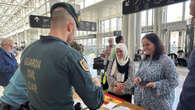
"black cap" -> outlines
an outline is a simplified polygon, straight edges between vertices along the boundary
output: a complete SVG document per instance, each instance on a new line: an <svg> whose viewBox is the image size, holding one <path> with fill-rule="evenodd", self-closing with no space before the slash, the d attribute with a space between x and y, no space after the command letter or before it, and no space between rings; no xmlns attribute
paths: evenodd
<svg viewBox="0 0 195 110"><path fill-rule="evenodd" d="M78 15L77 15L75 10L71 4L64 2L57 2L59 3L56 3L51 7L50 12L51 16L52 16L53 11L57 8L61 7L68 11L69 13L70 14L71 14L75 21L78 29L79 27Z"/></svg>
<svg viewBox="0 0 195 110"><path fill-rule="evenodd" d="M121 40L123 40L123 36L117 36L115 39L115 41L117 44L120 43Z"/></svg>

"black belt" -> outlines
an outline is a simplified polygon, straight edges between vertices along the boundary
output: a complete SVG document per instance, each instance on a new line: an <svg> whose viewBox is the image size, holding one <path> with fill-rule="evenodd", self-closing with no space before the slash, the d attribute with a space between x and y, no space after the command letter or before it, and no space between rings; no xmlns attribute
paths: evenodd
<svg viewBox="0 0 195 110"><path fill-rule="evenodd" d="M3 102L1 102L0 106L0 110L18 110L19 108L14 107L10 105Z"/></svg>
<svg viewBox="0 0 195 110"><path fill-rule="evenodd" d="M15 107L10 105L3 102L0 102L0 110L30 110L28 106L28 102L27 102L23 104L18 108Z"/></svg>

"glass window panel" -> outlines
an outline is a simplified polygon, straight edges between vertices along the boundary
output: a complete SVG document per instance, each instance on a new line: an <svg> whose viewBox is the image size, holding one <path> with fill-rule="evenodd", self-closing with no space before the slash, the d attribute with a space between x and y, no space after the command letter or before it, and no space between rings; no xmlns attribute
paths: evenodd
<svg viewBox="0 0 195 110"><path fill-rule="evenodd" d="M187 20L191 18L190 11L190 7L189 9L190 3L190 1L187 1L185 4L185 20Z"/></svg>
<svg viewBox="0 0 195 110"><path fill-rule="evenodd" d="M87 39L84 39L83 41L83 45L86 46L87 44Z"/></svg>
<svg viewBox="0 0 195 110"><path fill-rule="evenodd" d="M118 30L122 30L122 17L119 17L118 20Z"/></svg>
<svg viewBox="0 0 195 110"><path fill-rule="evenodd" d="M91 31L87 31L87 35L89 34L93 34L92 33Z"/></svg>
<svg viewBox="0 0 195 110"><path fill-rule="evenodd" d="M93 0L85 0L85 7L87 7L92 5L96 2Z"/></svg>
<svg viewBox="0 0 195 110"><path fill-rule="evenodd" d="M101 1L104 1L102 0L85 0L85 7L91 6L92 5Z"/></svg>
<svg viewBox="0 0 195 110"><path fill-rule="evenodd" d="M83 31L83 35L86 35L88 33L85 31Z"/></svg>
<svg viewBox="0 0 195 110"><path fill-rule="evenodd" d="M78 31L78 36L80 36L80 31Z"/></svg>
<svg viewBox="0 0 195 110"><path fill-rule="evenodd" d="M79 36L79 31L76 31L76 36Z"/></svg>
<svg viewBox="0 0 195 110"><path fill-rule="evenodd" d="M79 32L79 36L82 36L82 33L84 32L80 31Z"/></svg>
<svg viewBox="0 0 195 110"><path fill-rule="evenodd" d="M103 20L101 23L101 32L105 32L105 22Z"/></svg>
<svg viewBox="0 0 195 110"><path fill-rule="evenodd" d="M151 9L149 10L148 11L148 25L152 25L153 21L153 10Z"/></svg>
<svg viewBox="0 0 195 110"><path fill-rule="evenodd" d="M84 0L75 0L75 5L76 4L80 6L80 9L84 8ZM74 3L74 2L72 3L73 5Z"/></svg>
<svg viewBox="0 0 195 110"><path fill-rule="evenodd" d="M93 44L95 47L96 43L96 39L93 39Z"/></svg>
<svg viewBox="0 0 195 110"><path fill-rule="evenodd" d="M92 44L92 39L88 39L88 45L91 46Z"/></svg>
<svg viewBox="0 0 195 110"><path fill-rule="evenodd" d="M84 45L88 46L89 44L89 39L85 39L86 44Z"/></svg>
<svg viewBox="0 0 195 110"><path fill-rule="evenodd" d="M107 47L106 46L106 37L103 37L102 42L103 48Z"/></svg>
<svg viewBox="0 0 195 110"><path fill-rule="evenodd" d="M173 32L171 32L170 46L170 49L171 53L177 53L178 49L178 44L179 36L179 32L177 31Z"/></svg>
<svg viewBox="0 0 195 110"><path fill-rule="evenodd" d="M117 18L113 18L112 20L111 18L111 31L116 31L117 29L117 24L116 24L117 22Z"/></svg>
<svg viewBox="0 0 195 110"><path fill-rule="evenodd" d="M108 46L109 45L108 40L110 38L106 37L105 40L105 46Z"/></svg>
<svg viewBox="0 0 195 110"><path fill-rule="evenodd" d="M40 1L42 5L43 4L45 3L45 0L42 0Z"/></svg>
<svg viewBox="0 0 195 110"><path fill-rule="evenodd" d="M142 11L141 14L141 19L142 17L141 22L142 23L141 26L146 26L146 21L147 23L146 19L147 21L146 16L146 11Z"/></svg>
<svg viewBox="0 0 195 110"><path fill-rule="evenodd" d="M102 0L96 0L96 4L98 2L104 1Z"/></svg>
<svg viewBox="0 0 195 110"><path fill-rule="evenodd" d="M80 9L83 9L84 7L84 2L80 2L82 3L79 3L80 7Z"/></svg>
<svg viewBox="0 0 195 110"><path fill-rule="evenodd" d="M79 40L79 44L82 44L82 40Z"/></svg>
<svg viewBox="0 0 195 110"><path fill-rule="evenodd" d="M143 49L142 40L142 38L148 33L142 33L141 32L140 42L139 46L140 44L140 49Z"/></svg>
<svg viewBox="0 0 195 110"><path fill-rule="evenodd" d="M115 40L116 36L113 36L108 38L113 38L114 42L114 45L116 45L116 44Z"/></svg>
<svg viewBox="0 0 195 110"><path fill-rule="evenodd" d="M167 22L172 22L181 21L182 19L182 15L183 3L176 3L178 4L169 5L167 9Z"/></svg>
<svg viewBox="0 0 195 110"><path fill-rule="evenodd" d="M75 40L75 43L76 41L79 45L80 40Z"/></svg>
<svg viewBox="0 0 195 110"><path fill-rule="evenodd" d="M83 41L84 42L83 40L79 40L82 42L79 42L83 45L84 45Z"/></svg>
<svg viewBox="0 0 195 110"><path fill-rule="evenodd" d="M80 44L84 45L83 44L83 40L80 40Z"/></svg>
<svg viewBox="0 0 195 110"><path fill-rule="evenodd" d="M109 32L110 30L110 20L105 20L105 32Z"/></svg>

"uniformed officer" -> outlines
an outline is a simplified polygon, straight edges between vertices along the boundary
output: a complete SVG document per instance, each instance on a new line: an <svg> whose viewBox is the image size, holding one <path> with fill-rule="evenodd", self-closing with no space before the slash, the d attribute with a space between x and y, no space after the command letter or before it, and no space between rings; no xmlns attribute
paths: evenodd
<svg viewBox="0 0 195 110"><path fill-rule="evenodd" d="M192 50L191 55L188 62L188 66L189 72L184 82L182 91L180 97L179 103L177 109L178 110L195 110L195 83L194 85L195 81L195 49L193 49L193 52ZM193 17L194 20L195 16L195 0L191 0L190 7L190 13ZM192 23L195 23L193 20Z"/></svg>
<svg viewBox="0 0 195 110"><path fill-rule="evenodd" d="M188 65L189 73L184 82L183 89L180 96L180 100L178 105L177 110L195 110L195 105L194 107L195 101L195 84L194 86L195 80L195 48L192 52L191 56L190 57Z"/></svg>
<svg viewBox="0 0 195 110"><path fill-rule="evenodd" d="M104 96L102 88L100 87L100 83L97 79L93 82L86 62L82 55L77 51L69 46L69 43L73 41L75 32L78 26L77 16L73 7L69 4L64 2L54 4L51 8L51 28L50 32L48 36L41 36L40 40L35 42L25 49L22 55L21 60L21 65L20 69L26 81L27 87L29 93L28 95L30 103L29 105L32 110L74 110L73 105L73 99L72 86L75 90L82 99L85 104L91 109L98 109L102 105L104 100ZM98 85L96 87L95 83Z"/></svg>

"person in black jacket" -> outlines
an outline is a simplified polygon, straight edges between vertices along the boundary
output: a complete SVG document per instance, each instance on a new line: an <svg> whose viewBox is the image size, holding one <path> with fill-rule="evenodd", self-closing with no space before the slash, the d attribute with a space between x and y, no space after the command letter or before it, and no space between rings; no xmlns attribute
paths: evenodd
<svg viewBox="0 0 195 110"><path fill-rule="evenodd" d="M184 82L183 89L180 96L180 100L178 105L177 110L195 110L195 49L194 49L191 54L190 58L189 59L188 65L189 73ZM194 19L195 15L195 0L191 0L190 7L190 13L193 17ZM193 21L192 22L193 24Z"/></svg>
<svg viewBox="0 0 195 110"><path fill-rule="evenodd" d="M194 86L195 82L195 50L193 50L191 55L189 61L188 65L189 73L186 79L185 80L183 87L183 89L180 96L180 100L178 105L177 110L195 110L195 105L194 107L195 101L195 84Z"/></svg>

